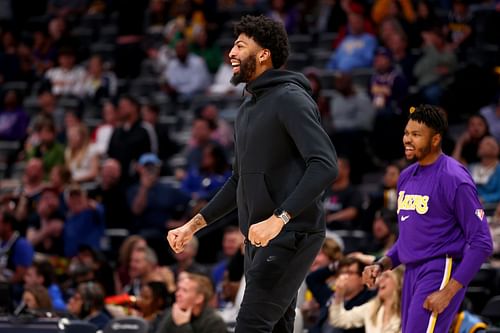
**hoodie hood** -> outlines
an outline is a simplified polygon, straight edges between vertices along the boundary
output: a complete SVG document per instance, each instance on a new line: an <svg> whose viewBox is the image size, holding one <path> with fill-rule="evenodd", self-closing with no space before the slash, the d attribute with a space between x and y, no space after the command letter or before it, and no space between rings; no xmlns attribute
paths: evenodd
<svg viewBox="0 0 500 333"><path fill-rule="evenodd" d="M303 88L308 94L312 96L312 90L309 81L302 73L294 72L286 70L274 69L270 69L263 73L258 77L254 80L248 83L245 89L254 96L258 97L273 88L280 85L289 83L297 85Z"/></svg>

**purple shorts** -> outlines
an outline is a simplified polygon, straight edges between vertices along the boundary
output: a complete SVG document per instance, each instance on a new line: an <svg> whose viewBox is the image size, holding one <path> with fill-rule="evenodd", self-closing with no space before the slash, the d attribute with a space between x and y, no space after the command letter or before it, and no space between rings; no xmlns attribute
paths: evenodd
<svg viewBox="0 0 500 333"><path fill-rule="evenodd" d="M443 288L447 284L456 268L458 264L450 258L437 258L424 263L412 264L407 264L404 278L401 309L402 313L402 333L447 333L456 314L463 300L465 294L466 288L462 288L454 297L446 309L441 314L436 315L423 308L424 301L430 294Z"/></svg>

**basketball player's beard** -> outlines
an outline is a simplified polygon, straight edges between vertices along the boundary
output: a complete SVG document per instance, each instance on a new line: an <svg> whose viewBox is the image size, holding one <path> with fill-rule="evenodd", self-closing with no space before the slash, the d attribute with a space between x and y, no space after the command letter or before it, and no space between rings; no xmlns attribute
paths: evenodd
<svg viewBox="0 0 500 333"><path fill-rule="evenodd" d="M254 54L250 55L245 59L240 62L240 69L238 73L234 74L230 81L234 86L238 85L240 83L248 83L251 78L254 74L256 70L256 55Z"/></svg>

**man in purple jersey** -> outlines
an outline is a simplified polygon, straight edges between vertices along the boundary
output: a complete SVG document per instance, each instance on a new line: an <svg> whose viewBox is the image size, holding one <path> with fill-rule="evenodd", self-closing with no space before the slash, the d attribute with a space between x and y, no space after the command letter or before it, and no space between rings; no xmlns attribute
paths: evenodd
<svg viewBox="0 0 500 333"><path fill-rule="evenodd" d="M443 154L441 148L441 142L447 127L446 116L442 110L434 106L422 105L410 110L409 120L406 126L403 139L406 159L417 161L408 167L401 173L398 183L398 202L399 238L388 254L364 269L363 278L367 286L373 286L376 278L385 270L394 268L401 264L406 264L401 309L403 333L418 333L447 332L464 296L466 287L487 257L492 253L492 241L485 216L473 181L466 168L450 157Z"/></svg>

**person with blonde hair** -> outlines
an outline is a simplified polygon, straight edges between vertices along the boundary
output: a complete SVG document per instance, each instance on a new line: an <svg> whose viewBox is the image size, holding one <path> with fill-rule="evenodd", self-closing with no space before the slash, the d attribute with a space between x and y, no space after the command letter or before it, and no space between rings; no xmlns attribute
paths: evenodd
<svg viewBox="0 0 500 333"><path fill-rule="evenodd" d="M99 157L96 151L90 144L89 136L87 127L82 124L72 126L67 129L67 146L64 153L65 158L65 162L71 173L72 178L75 182L82 183L96 180L99 170Z"/></svg>
<svg viewBox="0 0 500 333"><path fill-rule="evenodd" d="M349 277L348 275L341 276L336 280L334 299L329 309L329 316L330 324L336 327L347 329L361 327L365 326L365 333L397 333L401 332L401 302L402 286L404 269L400 267L391 271L385 271L379 278L377 282L378 288L378 293L373 299L366 303L348 310L344 308L344 296L346 281Z"/></svg>

